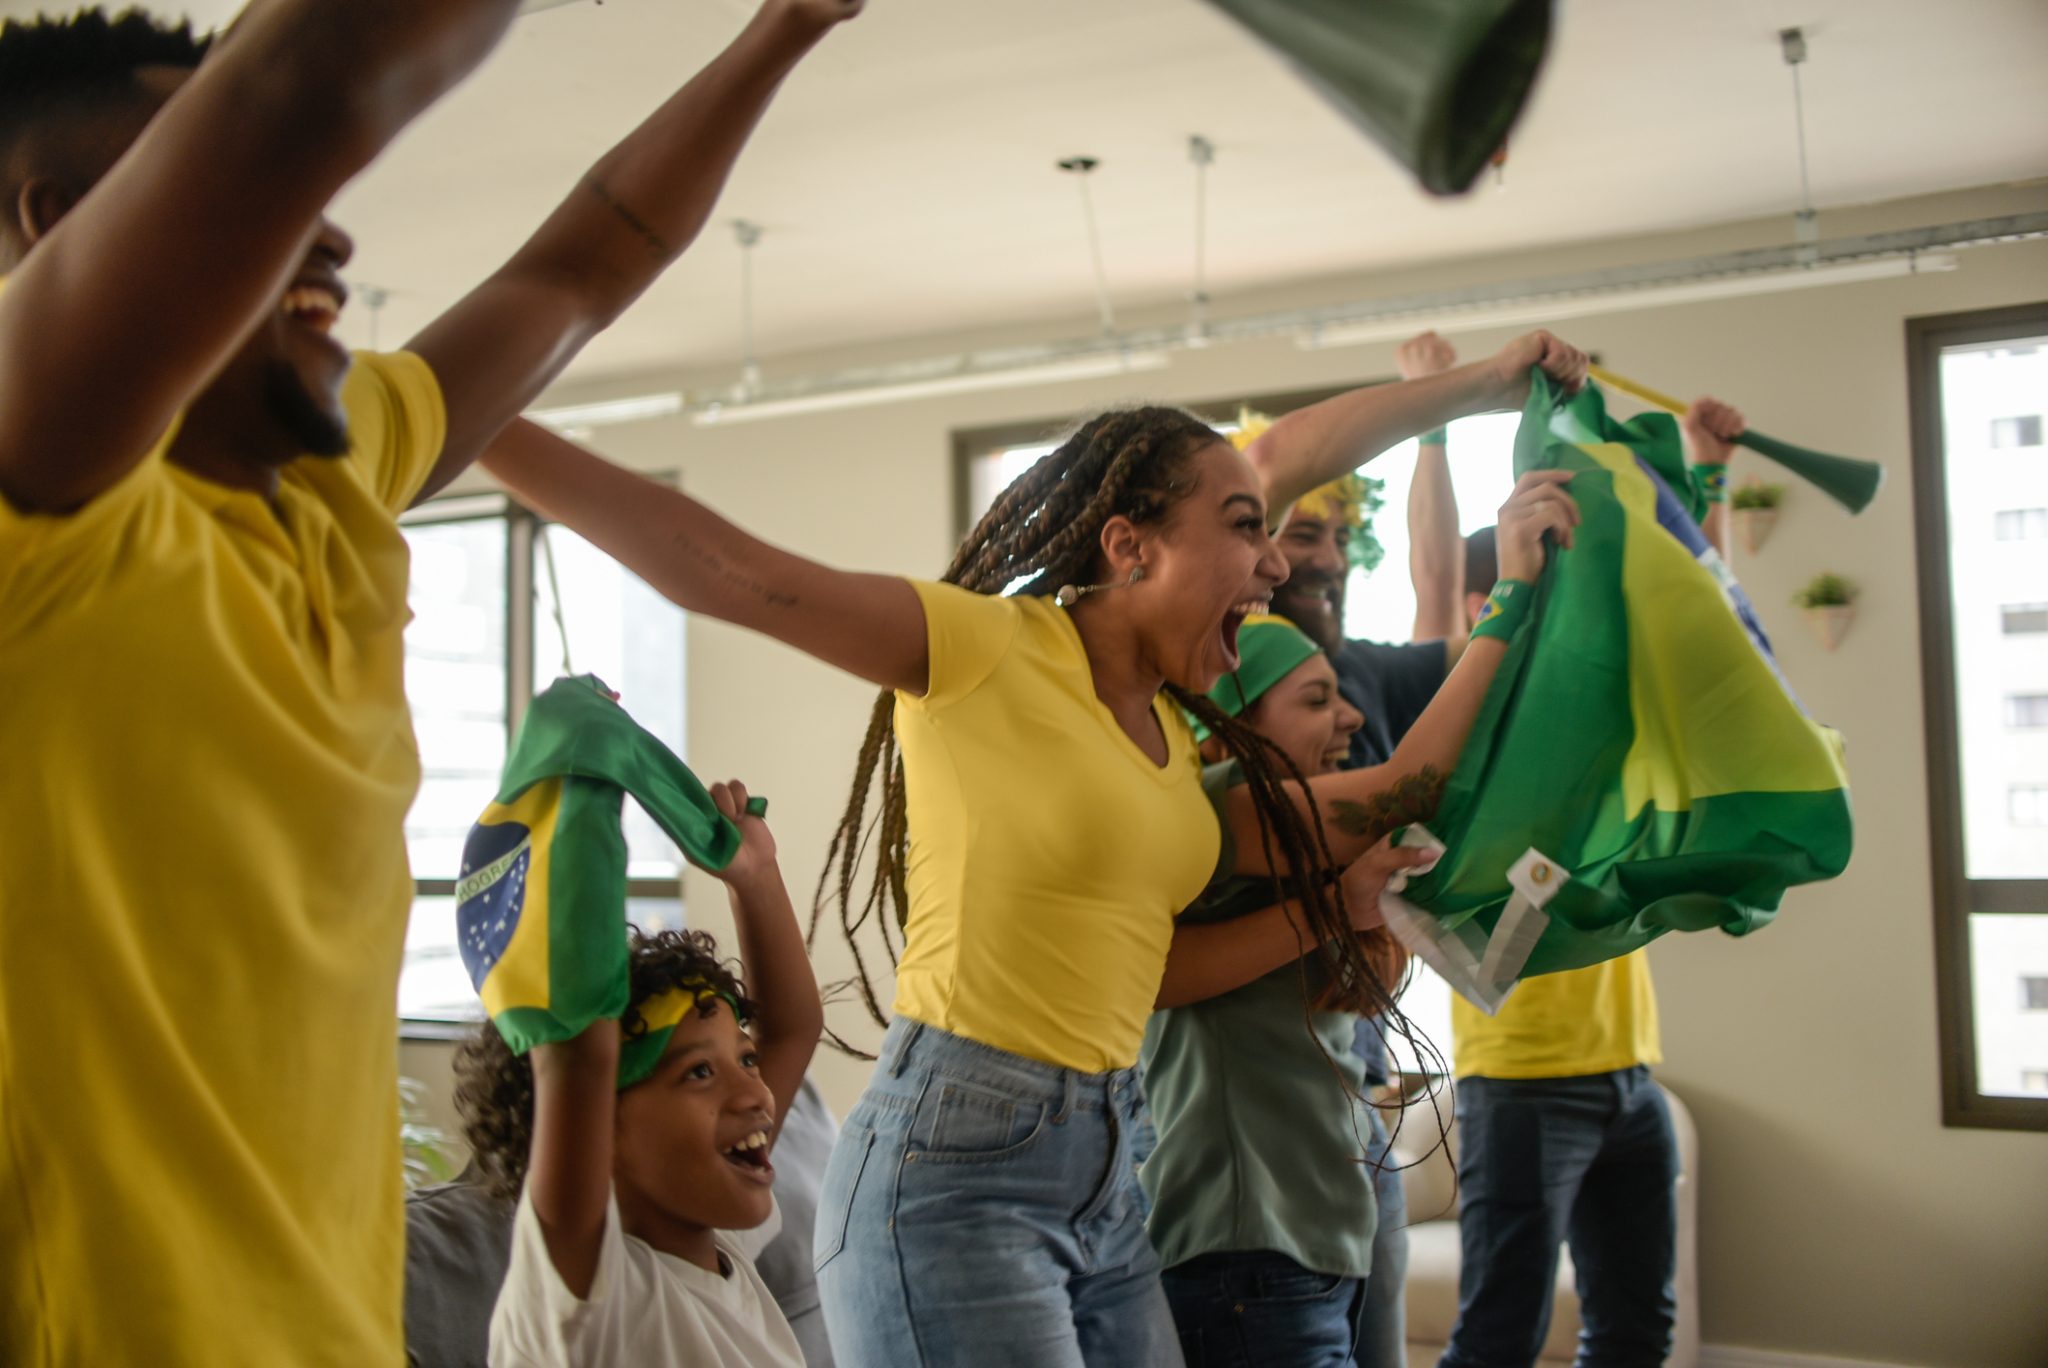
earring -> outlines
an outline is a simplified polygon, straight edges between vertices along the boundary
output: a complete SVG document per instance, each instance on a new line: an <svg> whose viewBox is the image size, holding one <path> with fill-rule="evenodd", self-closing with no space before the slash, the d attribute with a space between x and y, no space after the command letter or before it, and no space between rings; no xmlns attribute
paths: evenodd
<svg viewBox="0 0 2048 1368"><path fill-rule="evenodd" d="M1113 582L1084 586L1069 584L1060 587L1054 596L1056 605L1065 608L1071 608L1083 597L1089 594L1119 587L1129 587L1141 581L1145 573L1142 564L1134 567L1126 581L1119 585Z"/></svg>

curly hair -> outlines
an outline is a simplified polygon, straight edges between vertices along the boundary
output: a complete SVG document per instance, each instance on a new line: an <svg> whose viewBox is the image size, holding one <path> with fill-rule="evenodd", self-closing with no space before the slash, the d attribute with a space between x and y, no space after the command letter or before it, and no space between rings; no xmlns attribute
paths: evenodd
<svg viewBox="0 0 2048 1368"><path fill-rule="evenodd" d="M456 1102L466 1140L489 1190L499 1197L516 1198L525 1179L533 1135L535 1092L531 1059L513 1053L492 1023L484 1022L459 1048L454 1065L457 1081ZM629 927L629 1006L620 1020L622 1039L631 1040L646 1034L649 1027L640 1013L641 1005L684 985L706 985L731 999L743 1024L753 1018L753 1007L732 964L719 958L716 943L708 933L667 930L649 933ZM698 1010L707 1016L716 1008L708 1002Z"/></svg>
<svg viewBox="0 0 2048 1368"><path fill-rule="evenodd" d="M958 549L942 580L984 594L999 594L1023 580L1022 593L1041 596L1099 577L1101 531L1110 518L1121 516L1141 525L1162 523L1195 488L1194 461L1201 449L1225 439L1200 419L1175 407L1150 406L1111 411L1086 422L1006 489ZM1168 695L1220 739L1240 761L1257 810L1268 867L1274 871L1276 898L1298 900L1327 974L1327 999L1353 1010L1404 1022L1393 1002L1399 963L1381 937L1365 938L1350 924L1319 811L1296 804L1289 786L1306 784L1300 769L1265 737L1203 696L1169 685ZM836 902L842 934L855 961L856 977L829 995L856 989L877 1026L888 1020L858 940L873 921L892 967L897 963L908 907L906 876L908 832L904 770L893 727L894 695L885 691L873 707L847 806L833 837L815 899L809 935L814 944L828 901ZM873 875L863 890L856 883L873 841ZM854 1055L862 1052L832 1033L834 1044Z"/></svg>

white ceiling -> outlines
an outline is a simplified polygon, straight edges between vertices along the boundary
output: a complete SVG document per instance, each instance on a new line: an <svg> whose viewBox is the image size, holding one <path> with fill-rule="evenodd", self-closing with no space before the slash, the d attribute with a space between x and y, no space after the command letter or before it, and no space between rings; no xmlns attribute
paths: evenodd
<svg viewBox="0 0 2048 1368"><path fill-rule="evenodd" d="M767 228L757 259L758 346L765 355L1026 320L1093 320L1092 281L1077 190L1053 162L1078 153L1102 159L1092 182L1113 294L1125 308L1174 301L1190 288L1194 183L1185 141L1200 132L1219 148L1210 179L1209 287L1226 311L1231 293L1266 284L1523 247L1777 214L1797 207L1790 83L1775 31L1802 24L1813 49L1803 74L1815 196L1823 207L2048 175L2048 2L2028 0L1562 0L1551 60L1512 143L1505 189L1437 203L1220 14L1198 0L870 0L866 15L832 35L794 76L752 142L705 237L650 295L577 363L579 379L663 365L725 362L739 353L738 249L725 222L743 216ZM745 0L605 0L526 16L482 74L433 112L340 200L336 215L360 243L353 279L389 288L380 341L400 341L508 254L594 158L736 32L753 6ZM237 7L231 0L191 0L195 19L218 20ZM358 300L345 327L364 341L368 315ZM4 0L0 14L37 8Z"/></svg>

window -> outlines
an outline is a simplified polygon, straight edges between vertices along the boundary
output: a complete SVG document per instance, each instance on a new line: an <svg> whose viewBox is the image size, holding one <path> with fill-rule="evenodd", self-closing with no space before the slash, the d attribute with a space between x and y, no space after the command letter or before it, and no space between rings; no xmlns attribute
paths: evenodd
<svg viewBox="0 0 2048 1368"><path fill-rule="evenodd" d="M2048 390L2048 303L1908 321L1907 330L1922 631L1945 1123L1950 1125L2048 1129L2048 1024L2026 1007L2034 988L2013 989L2014 979L2048 981L2048 793L2048 658L2033 639L2048 601L2048 567L2038 555L2016 556L1997 543L2042 535L2048 516L2048 462L2042 459L2039 415L2011 417ZM1982 606L2006 602L1996 620ZM1988 522L1996 525L1995 541L1981 535Z"/></svg>
<svg viewBox="0 0 2048 1368"><path fill-rule="evenodd" d="M1990 446L1994 449L2037 447L2042 444L2042 419L2039 414L1997 418L1992 420ZM2017 361L2023 362L2029 358L2008 356L1995 358L2010 363Z"/></svg>
<svg viewBox="0 0 2048 1368"><path fill-rule="evenodd" d="M1995 515L1995 536L1998 541L2048 539L2048 508L2000 510Z"/></svg>
<svg viewBox="0 0 2048 1368"><path fill-rule="evenodd" d="M412 556L410 597L414 615L405 637L406 677L424 776L405 828L417 892L400 977L398 1012L411 1030L431 1033L476 1019L481 1010L456 947L454 884L468 830L496 792L510 737L531 696L562 673L595 673L620 694L638 722L680 754L684 743L684 614L567 529L550 525L496 494L433 500L402 519ZM657 828L630 802L626 810L630 917L641 925L680 925L680 855Z"/></svg>
<svg viewBox="0 0 2048 1368"><path fill-rule="evenodd" d="M2048 1011L2048 975L2031 975L2020 978L2022 1005L2023 1010L2040 1011Z"/></svg>
<svg viewBox="0 0 2048 1368"><path fill-rule="evenodd" d="M2048 632L2048 603L2003 605L2001 609L2001 628L2004 635L2034 634Z"/></svg>

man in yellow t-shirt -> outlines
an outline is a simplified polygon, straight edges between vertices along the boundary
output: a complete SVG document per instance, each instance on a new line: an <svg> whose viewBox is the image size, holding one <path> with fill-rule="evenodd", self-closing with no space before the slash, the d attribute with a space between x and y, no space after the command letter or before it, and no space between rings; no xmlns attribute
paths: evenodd
<svg viewBox="0 0 2048 1368"><path fill-rule="evenodd" d="M1677 1146L1668 1107L1649 1070L1662 1059L1655 997L1645 950L1588 967L1524 980L1492 1018L1454 997L1452 1022L1458 1117L1461 1251L1459 1314L1439 1368L1522 1368L1535 1362L1548 1333L1560 1247L1569 1244L1577 1275L1582 1325L1577 1362L1584 1368L1661 1365L1670 1352L1675 1314ZM1696 466L1725 465L1731 439L1744 427L1739 412L1702 398L1681 422L1688 458ZM1491 528L1467 538L1464 582L1467 620L1476 617L1496 576ZM1716 505L1702 527L1726 556L1725 517Z"/></svg>
<svg viewBox="0 0 2048 1368"><path fill-rule="evenodd" d="M409 560L395 515L454 474L695 236L756 117L799 56L860 0L772 0L729 50L600 163L519 254L396 355L352 358L333 339L351 245L321 208L409 122L481 60L512 19L518 0L254 0L212 52L186 28L96 11L0 27L0 618L0 1269L0 1363L16 1366L400 1364L403 1233L397 1141L394 989L412 891L401 827L420 774L401 678Z"/></svg>

